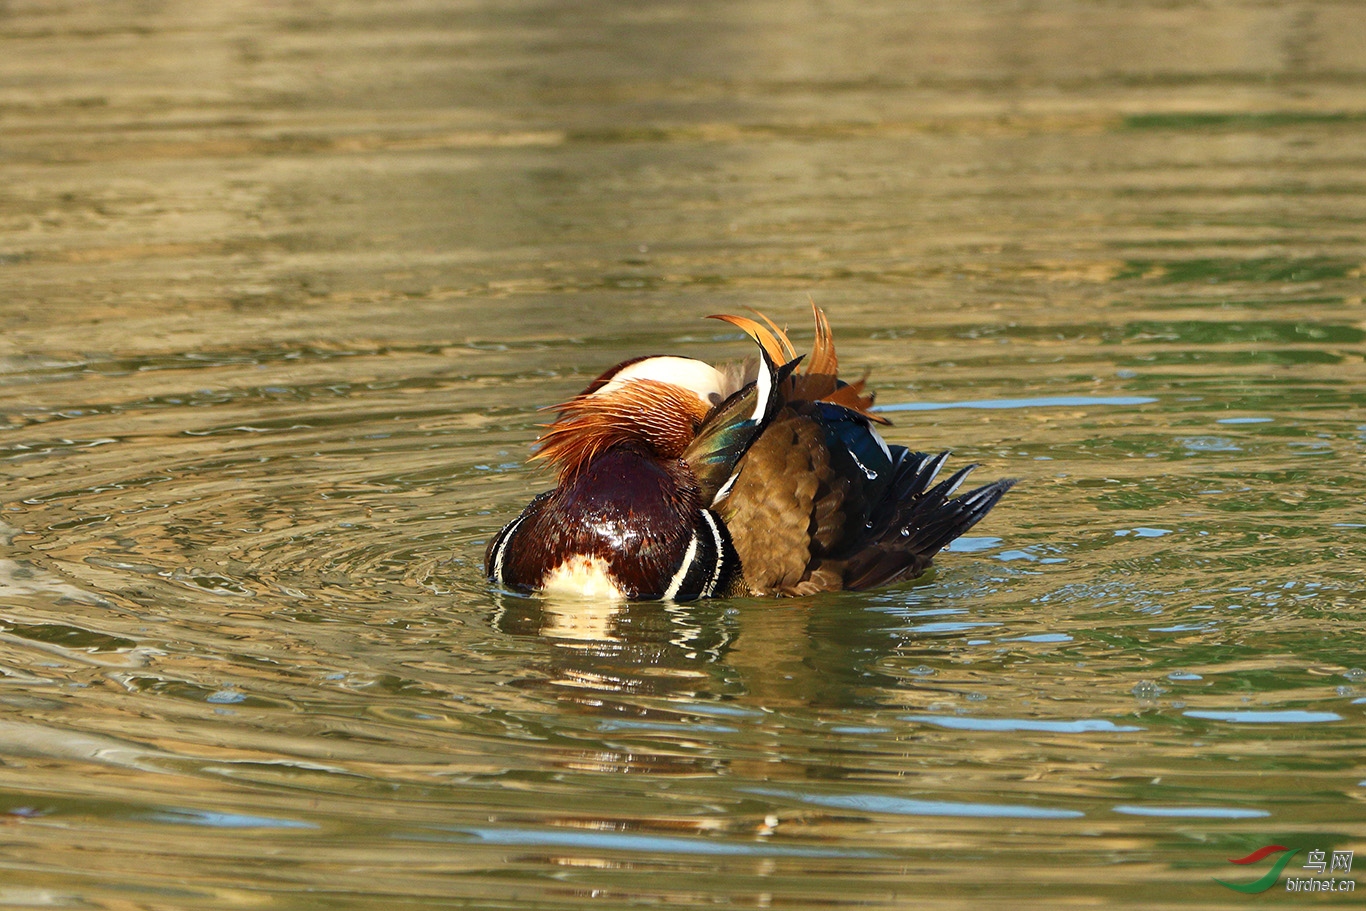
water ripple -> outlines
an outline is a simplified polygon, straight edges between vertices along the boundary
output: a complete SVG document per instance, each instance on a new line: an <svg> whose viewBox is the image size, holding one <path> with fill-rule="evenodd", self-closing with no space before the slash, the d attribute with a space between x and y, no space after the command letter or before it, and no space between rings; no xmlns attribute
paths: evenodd
<svg viewBox="0 0 1366 911"><path fill-rule="evenodd" d="M867 858L879 856L876 852L850 849L823 848L765 843L739 843L701 837L692 838L559 829L528 829L485 827L469 827L444 830L485 844L498 845L572 848L689 855L832 858ZM445 839L441 836L421 834L406 834L397 837L414 840Z"/></svg>
<svg viewBox="0 0 1366 911"><path fill-rule="evenodd" d="M1172 818L1247 819L1269 817L1270 811L1234 808L1210 807L1179 807L1118 805L1113 808L1114 812L1127 815Z"/></svg>
<svg viewBox="0 0 1366 911"><path fill-rule="evenodd" d="M922 412L955 409L995 410L1064 407L1128 406L1150 404L1159 401L1153 396L1043 396L1005 399L991 399L941 403L918 402L914 403L893 403L876 405L872 410L876 412Z"/></svg>
<svg viewBox="0 0 1366 911"><path fill-rule="evenodd" d="M168 808L137 817L152 821L212 828L229 829L263 828L282 829L319 829L316 824L297 820L276 818L242 814L174 808Z"/></svg>
<svg viewBox="0 0 1366 911"><path fill-rule="evenodd" d="M1008 731L1021 731L1063 733L1129 732L1144 730L1141 726L1118 725L1111 721L1102 719L1083 719L1072 721L1048 721L1002 718L985 718L974 716L951 716L912 715L902 716L903 720L960 730L989 731L1003 732Z"/></svg>
<svg viewBox="0 0 1366 911"><path fill-rule="evenodd" d="M996 804L912 799L873 794L841 795L813 794L766 788L743 788L746 793L783 798L817 806L895 815L1037 819L1071 819L1083 817L1084 813L1079 811L1014 804Z"/></svg>
<svg viewBox="0 0 1366 911"><path fill-rule="evenodd" d="M1342 716L1334 712L1319 712L1299 710L1277 710L1267 711L1245 710L1222 711L1202 710L1192 710L1183 712L1186 717L1235 723L1267 724L1282 723L1292 723L1296 724L1334 722L1342 720Z"/></svg>

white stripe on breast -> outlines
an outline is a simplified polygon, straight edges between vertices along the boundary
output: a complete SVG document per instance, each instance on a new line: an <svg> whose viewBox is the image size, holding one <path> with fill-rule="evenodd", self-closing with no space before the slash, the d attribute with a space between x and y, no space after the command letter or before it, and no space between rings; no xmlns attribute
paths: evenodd
<svg viewBox="0 0 1366 911"><path fill-rule="evenodd" d="M696 558L698 546L698 539L696 530L694 530L681 564L663 595L663 600L673 600L678 594L687 574Z"/></svg>
<svg viewBox="0 0 1366 911"><path fill-rule="evenodd" d="M501 585L505 584L504 575L504 561L508 545L517 528L526 518L525 514L515 519L502 535L491 561L494 573L494 580Z"/></svg>
<svg viewBox="0 0 1366 911"><path fill-rule="evenodd" d="M701 597L710 597L719 581L725 558L724 540L714 515L708 510L703 510L702 515L709 527L714 539L716 551L716 561L712 571L711 577L701 593Z"/></svg>

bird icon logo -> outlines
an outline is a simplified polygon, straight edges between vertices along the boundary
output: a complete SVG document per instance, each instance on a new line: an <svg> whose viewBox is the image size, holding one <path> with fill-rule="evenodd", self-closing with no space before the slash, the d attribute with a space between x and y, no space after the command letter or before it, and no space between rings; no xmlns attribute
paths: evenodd
<svg viewBox="0 0 1366 911"><path fill-rule="evenodd" d="M1215 882L1229 889L1246 894L1254 894L1263 892L1269 889L1277 882L1282 871L1299 849L1291 849L1286 846L1273 844L1262 847L1242 858L1230 859L1230 863L1242 865L1252 865L1274 854L1281 853L1280 857L1275 861L1270 870L1257 880L1247 883L1231 883L1214 877Z"/></svg>

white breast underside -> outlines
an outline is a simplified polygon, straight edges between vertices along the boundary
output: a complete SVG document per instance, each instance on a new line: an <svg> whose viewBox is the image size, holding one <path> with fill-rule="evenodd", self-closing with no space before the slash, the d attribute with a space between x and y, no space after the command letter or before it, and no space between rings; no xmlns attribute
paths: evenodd
<svg viewBox="0 0 1366 911"><path fill-rule="evenodd" d="M542 581L541 590L548 594L577 596L587 598L626 600L626 595L617 585L610 573L607 562L596 556L575 555L548 572Z"/></svg>

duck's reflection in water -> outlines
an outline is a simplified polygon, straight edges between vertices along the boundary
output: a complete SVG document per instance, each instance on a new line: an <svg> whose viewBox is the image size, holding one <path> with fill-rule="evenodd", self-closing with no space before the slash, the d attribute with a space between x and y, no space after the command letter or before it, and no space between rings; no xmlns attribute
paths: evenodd
<svg viewBox="0 0 1366 911"><path fill-rule="evenodd" d="M604 698L624 696L687 700L712 699L735 688L725 686L722 660L735 638L734 615L713 602L627 602L599 600L504 597L493 619L495 628L508 635L541 637L552 648L545 652L549 685L562 689L559 696L618 711L629 711L625 705L603 703ZM641 703L632 699L629 710L633 714L648 711Z"/></svg>
<svg viewBox="0 0 1366 911"><path fill-rule="evenodd" d="M927 661L936 662L954 651L954 640L921 633L915 622L921 615L942 613L935 600L904 593L905 607L857 605L838 595L768 601L628 602L502 596L493 620L500 633L540 638L538 680L556 689L556 694L606 712L645 715L655 712L697 711L703 703L724 704L738 710L768 712L800 707L852 708L903 707L941 689L911 669Z"/></svg>
<svg viewBox="0 0 1366 911"><path fill-rule="evenodd" d="M715 774L723 764L697 737L703 733L697 725L710 709L743 692L732 669L723 660L735 639L735 612L712 602L622 602L503 596L492 622L505 635L539 638L536 667L518 685L543 691L557 702L559 713L569 706L595 721L575 732L577 741L591 740L590 748L563 750L559 765L578 771L625 772L684 775Z"/></svg>
<svg viewBox="0 0 1366 911"><path fill-rule="evenodd" d="M560 768L577 772L684 776L739 775L762 781L804 782L812 776L839 777L843 763L860 770L871 761L862 745L845 754L833 752L828 725L811 716L839 718L850 708L894 707L935 697L936 682L894 673L899 664L917 665L927 660L922 650L942 649L944 644L921 639L907 628L907 617L843 597L827 595L810 598L677 603L572 601L506 595L493 623L504 635L535 638L524 647L532 658L518 686L535 695L538 703L553 700L560 718L574 711L581 723L560 726L553 762Z"/></svg>

